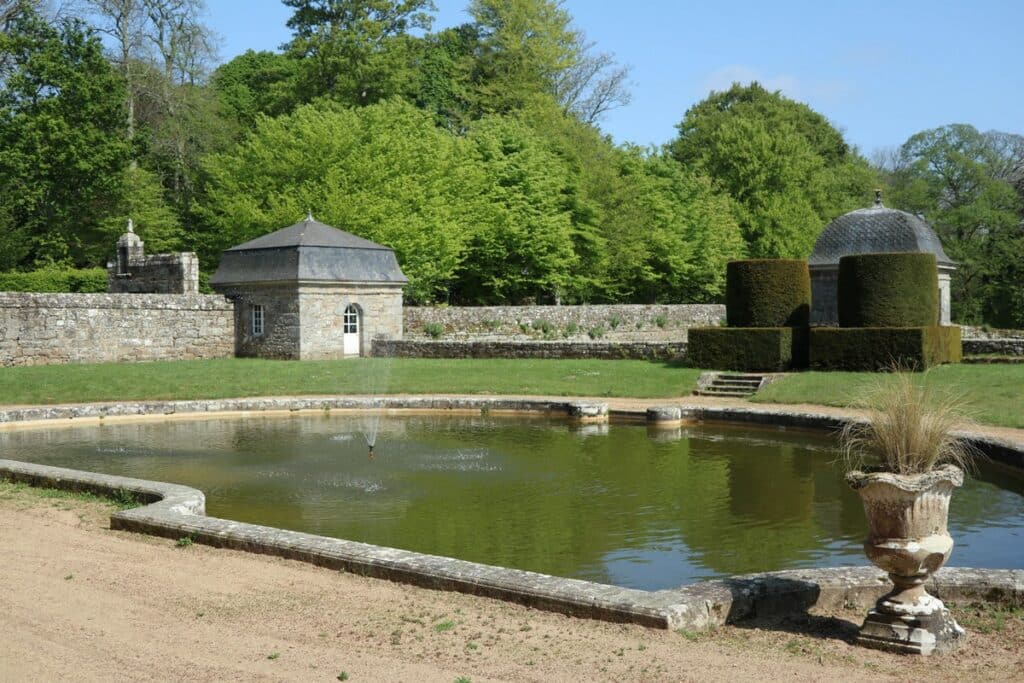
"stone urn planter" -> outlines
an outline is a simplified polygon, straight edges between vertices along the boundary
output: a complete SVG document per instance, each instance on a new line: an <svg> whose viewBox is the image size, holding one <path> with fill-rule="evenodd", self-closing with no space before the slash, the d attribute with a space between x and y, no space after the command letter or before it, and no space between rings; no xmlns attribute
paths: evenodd
<svg viewBox="0 0 1024 683"><path fill-rule="evenodd" d="M845 475L847 482L861 497L869 527L864 549L869 560L888 574L894 585L893 590L881 597L868 615L859 632L857 643L868 647L902 653L927 655L954 649L962 640L965 634L941 601L927 592L924 584L949 558L955 543L947 530L948 508L953 489L962 485L964 476L960 468L947 463L921 474L897 474L885 471L869 472L854 470Z"/></svg>

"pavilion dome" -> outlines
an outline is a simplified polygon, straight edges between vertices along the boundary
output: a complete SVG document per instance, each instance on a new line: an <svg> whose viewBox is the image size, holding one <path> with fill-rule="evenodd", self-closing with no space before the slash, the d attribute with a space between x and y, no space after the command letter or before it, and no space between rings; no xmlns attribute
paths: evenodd
<svg viewBox="0 0 1024 683"><path fill-rule="evenodd" d="M845 213L828 224L817 240L808 262L811 267L838 267L839 259L845 255L872 253L915 252L935 254L939 268L952 268L956 265L946 254L938 237L929 224L921 216L886 207L882 204L881 193L877 191L874 206Z"/></svg>

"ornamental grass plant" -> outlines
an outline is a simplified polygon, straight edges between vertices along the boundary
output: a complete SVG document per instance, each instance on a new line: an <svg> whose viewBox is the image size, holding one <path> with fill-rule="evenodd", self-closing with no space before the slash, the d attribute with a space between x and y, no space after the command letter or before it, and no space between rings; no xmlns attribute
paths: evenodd
<svg viewBox="0 0 1024 683"><path fill-rule="evenodd" d="M955 435L955 430L972 424L967 403L961 395L929 387L926 373L913 373L904 368L896 368L893 373L882 376L870 386L859 406L867 410L867 420L848 422L839 436L845 462L849 470L859 470L879 459L881 469L904 475L926 473L947 462L968 471L977 454L967 441Z"/></svg>

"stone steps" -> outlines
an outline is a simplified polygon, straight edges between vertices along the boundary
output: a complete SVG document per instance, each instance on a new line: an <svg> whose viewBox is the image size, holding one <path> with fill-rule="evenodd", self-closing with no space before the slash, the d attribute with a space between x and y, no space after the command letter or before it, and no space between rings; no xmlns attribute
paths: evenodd
<svg viewBox="0 0 1024 683"><path fill-rule="evenodd" d="M698 383L698 388L695 392L696 395L707 396L730 397L744 398L754 395L765 382L766 375L747 373L704 373Z"/></svg>

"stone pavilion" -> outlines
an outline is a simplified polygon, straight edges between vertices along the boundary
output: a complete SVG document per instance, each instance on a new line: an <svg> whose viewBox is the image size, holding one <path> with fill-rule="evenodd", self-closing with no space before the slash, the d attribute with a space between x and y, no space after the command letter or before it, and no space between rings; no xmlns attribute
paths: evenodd
<svg viewBox="0 0 1024 683"><path fill-rule="evenodd" d="M877 191L873 206L844 214L830 223L820 235L809 258L812 298L810 321L812 325L838 325L838 309L837 292L839 260L842 256L870 253L921 252L935 254L938 266L939 318L935 324L950 325L950 279L957 266L946 254L937 235L922 216L886 207L882 203L881 192Z"/></svg>
<svg viewBox="0 0 1024 683"><path fill-rule="evenodd" d="M402 288L408 281L401 270L392 249L316 221L310 213L303 221L224 251L218 268L210 281L211 286L234 302L236 356L310 360L370 355L374 339L398 340L402 338Z"/></svg>

